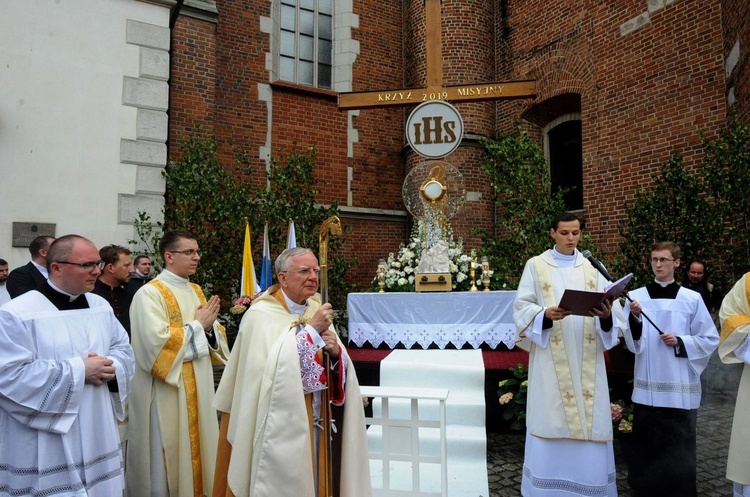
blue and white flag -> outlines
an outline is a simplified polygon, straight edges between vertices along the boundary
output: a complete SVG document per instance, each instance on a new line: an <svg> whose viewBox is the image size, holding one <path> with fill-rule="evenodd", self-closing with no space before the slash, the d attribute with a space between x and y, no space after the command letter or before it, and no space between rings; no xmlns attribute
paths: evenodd
<svg viewBox="0 0 750 497"><path fill-rule="evenodd" d="M295 248L296 246L296 235L295 231L294 222L291 218L289 224L287 242L286 249Z"/></svg>
<svg viewBox="0 0 750 497"><path fill-rule="evenodd" d="M267 222L264 228L263 245L263 251L262 255L260 285L261 291L264 291L273 284L272 269L270 254L270 250L268 238L268 226Z"/></svg>

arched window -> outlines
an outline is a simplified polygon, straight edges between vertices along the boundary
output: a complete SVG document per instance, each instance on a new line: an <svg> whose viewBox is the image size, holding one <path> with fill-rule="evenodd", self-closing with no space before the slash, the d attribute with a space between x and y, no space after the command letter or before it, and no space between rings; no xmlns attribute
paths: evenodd
<svg viewBox="0 0 750 497"><path fill-rule="evenodd" d="M544 135L545 154L550 164L550 175L553 193L562 189L567 189L564 198L567 210L576 211L583 209L583 175L582 130L580 113L570 113L562 116L552 121L543 129Z"/></svg>
<svg viewBox="0 0 750 497"><path fill-rule="evenodd" d="M327 89L332 88L333 42L333 0L280 0L280 8L278 66L279 78L285 81Z"/></svg>

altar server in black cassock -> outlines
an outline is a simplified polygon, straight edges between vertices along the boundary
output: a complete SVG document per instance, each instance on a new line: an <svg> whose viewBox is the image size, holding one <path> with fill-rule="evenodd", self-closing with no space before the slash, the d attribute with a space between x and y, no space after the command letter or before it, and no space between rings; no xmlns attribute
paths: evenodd
<svg viewBox="0 0 750 497"><path fill-rule="evenodd" d="M699 293L680 287L674 280L674 273L680 262L679 246L671 242L660 242L653 245L650 258L655 281L630 293L631 301L627 313L629 326L625 334L627 347L636 354L633 395L634 408L633 435L634 453L629 465L628 482L638 496L685 497L696 496L696 424L701 395L700 375L707 365L711 355L718 346L719 336L712 319ZM662 334L646 319L642 319L644 313L661 330Z"/></svg>

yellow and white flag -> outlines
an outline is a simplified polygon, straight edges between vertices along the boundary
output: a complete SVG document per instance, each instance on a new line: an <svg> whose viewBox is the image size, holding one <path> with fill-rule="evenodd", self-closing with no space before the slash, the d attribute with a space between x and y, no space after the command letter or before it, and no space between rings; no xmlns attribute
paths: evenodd
<svg viewBox="0 0 750 497"><path fill-rule="evenodd" d="M242 268L240 284L240 296L251 296L261 291L257 281L256 274L252 257L250 230L248 220L246 222L243 252Z"/></svg>

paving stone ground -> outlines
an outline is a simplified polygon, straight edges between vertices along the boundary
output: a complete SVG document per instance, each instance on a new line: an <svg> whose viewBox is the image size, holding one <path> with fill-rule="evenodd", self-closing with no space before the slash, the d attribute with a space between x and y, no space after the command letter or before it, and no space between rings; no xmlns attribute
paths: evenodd
<svg viewBox="0 0 750 497"><path fill-rule="evenodd" d="M725 477L727 454L736 398L736 390L739 378L739 369L734 368L728 376L726 367L719 364L717 359L713 358L708 370L710 379L702 407L698 410L697 435L697 492L699 497L732 497L732 483ZM524 449L524 435L516 433L490 433L487 440L488 460L488 473L490 497L520 497L520 487ZM634 496L627 483L627 468L619 444L619 440L615 440L614 448L617 472L618 497L630 497Z"/></svg>

